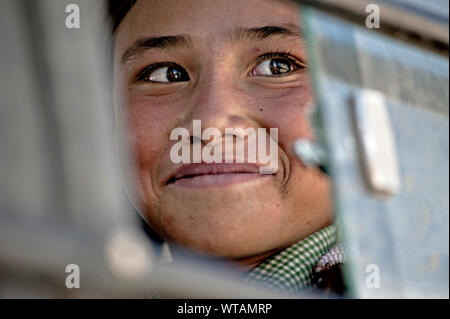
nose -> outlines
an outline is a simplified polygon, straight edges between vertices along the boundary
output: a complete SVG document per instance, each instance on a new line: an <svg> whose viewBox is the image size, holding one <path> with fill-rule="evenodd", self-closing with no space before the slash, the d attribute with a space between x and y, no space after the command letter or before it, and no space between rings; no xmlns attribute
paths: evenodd
<svg viewBox="0 0 450 319"><path fill-rule="evenodd" d="M233 72L227 65L218 63L218 65L212 67L201 76L193 92L193 97L190 102L190 113L186 118L190 123L191 128L194 120L200 120L202 129L211 128L216 128L225 136L225 128L240 128L257 127L257 123L250 117L251 109L248 103L250 99L245 90L240 87L238 77L233 74Z"/></svg>

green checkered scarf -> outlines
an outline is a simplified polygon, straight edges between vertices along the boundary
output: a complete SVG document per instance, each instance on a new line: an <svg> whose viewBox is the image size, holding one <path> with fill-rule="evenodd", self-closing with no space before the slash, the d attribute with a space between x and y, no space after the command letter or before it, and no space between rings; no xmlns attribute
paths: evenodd
<svg viewBox="0 0 450 319"><path fill-rule="evenodd" d="M323 255L327 253L336 243L337 239L336 227L331 225L312 234L299 242L272 256L246 274L245 281L249 283L258 284L268 288L290 293L298 293L312 287L311 281L312 277L312 269Z"/></svg>

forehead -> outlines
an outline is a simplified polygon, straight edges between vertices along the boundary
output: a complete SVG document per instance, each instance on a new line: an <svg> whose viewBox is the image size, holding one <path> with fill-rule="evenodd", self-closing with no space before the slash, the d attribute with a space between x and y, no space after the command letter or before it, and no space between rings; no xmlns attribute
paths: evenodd
<svg viewBox="0 0 450 319"><path fill-rule="evenodd" d="M123 20L116 33L116 45L121 49L139 39L150 35L155 36L161 36L181 34L190 34L194 40L202 40L219 39L224 37L238 27L244 28L261 27L267 25L293 24L298 25L298 7L289 1L279 0L139 0Z"/></svg>

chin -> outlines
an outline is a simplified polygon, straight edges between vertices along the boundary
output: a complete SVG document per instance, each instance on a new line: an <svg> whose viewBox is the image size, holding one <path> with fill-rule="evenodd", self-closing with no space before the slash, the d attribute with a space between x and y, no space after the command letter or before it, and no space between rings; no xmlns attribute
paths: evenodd
<svg viewBox="0 0 450 319"><path fill-rule="evenodd" d="M280 236L283 215L279 206L273 200L273 205L259 198L240 200L223 201L201 207L197 201L190 200L189 204L178 206L176 201L172 201L164 210L160 211L159 224L156 230L164 239L185 247L198 253L212 255L225 258L240 258L256 254L276 248L276 245L270 245L270 241Z"/></svg>

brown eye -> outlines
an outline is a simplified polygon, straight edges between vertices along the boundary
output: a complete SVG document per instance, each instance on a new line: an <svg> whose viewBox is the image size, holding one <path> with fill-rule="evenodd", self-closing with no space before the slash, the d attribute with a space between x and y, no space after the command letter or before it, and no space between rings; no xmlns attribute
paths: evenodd
<svg viewBox="0 0 450 319"><path fill-rule="evenodd" d="M274 74L282 74L287 73L293 70L293 68L290 62L283 61L282 59L272 59L270 62L270 69L273 75Z"/></svg>
<svg viewBox="0 0 450 319"><path fill-rule="evenodd" d="M145 70L138 76L138 80L143 81L164 83L179 82L189 81L190 79L188 74L182 67L175 65L160 65L158 66L153 66Z"/></svg>
<svg viewBox="0 0 450 319"><path fill-rule="evenodd" d="M167 77L170 83L171 82L184 81L188 81L189 79L189 77L187 73L182 69L178 69L174 67L169 67L167 70Z"/></svg>
<svg viewBox="0 0 450 319"><path fill-rule="evenodd" d="M300 63L296 63L293 58L285 57L269 57L264 59L251 71L250 75L255 76L282 76L287 75L299 69L303 69L305 66L301 65Z"/></svg>

